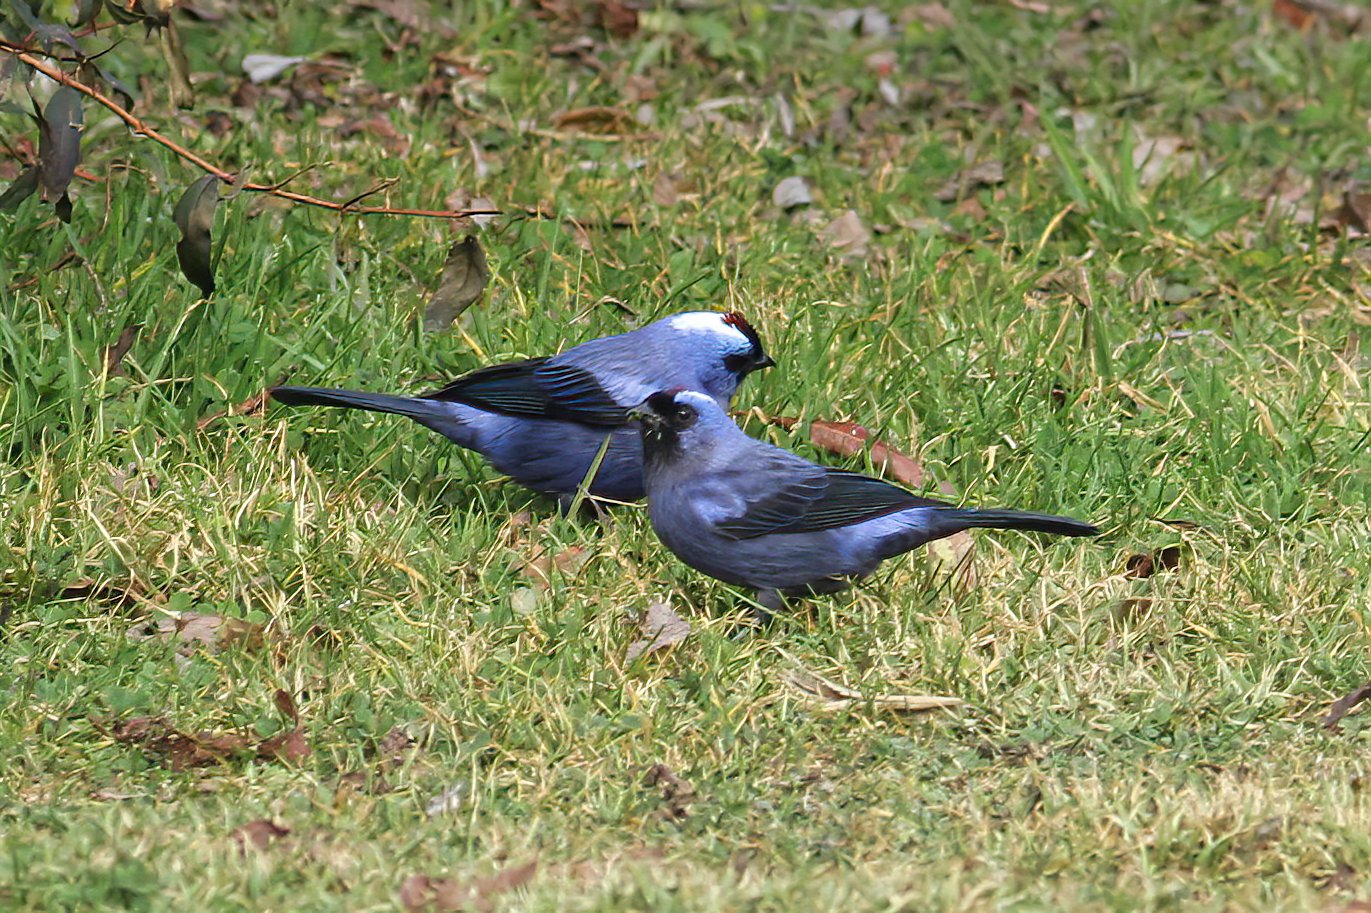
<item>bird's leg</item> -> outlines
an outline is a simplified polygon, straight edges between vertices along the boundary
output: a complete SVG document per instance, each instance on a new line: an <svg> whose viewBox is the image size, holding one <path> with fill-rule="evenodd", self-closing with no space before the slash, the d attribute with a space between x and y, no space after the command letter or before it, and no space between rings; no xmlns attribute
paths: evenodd
<svg viewBox="0 0 1371 913"><path fill-rule="evenodd" d="M773 619L774 614L785 609L785 600L780 591L775 589L759 589L756 594L756 602L760 608L756 606L751 607L753 615L762 626L769 625Z"/></svg>

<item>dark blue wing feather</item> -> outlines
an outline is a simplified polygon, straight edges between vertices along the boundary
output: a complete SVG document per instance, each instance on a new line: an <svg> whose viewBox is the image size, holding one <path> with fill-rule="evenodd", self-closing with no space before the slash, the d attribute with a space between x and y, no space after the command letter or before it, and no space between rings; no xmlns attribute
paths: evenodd
<svg viewBox="0 0 1371 913"><path fill-rule="evenodd" d="M815 473L798 476L749 503L744 513L717 525L718 532L731 539L746 539L768 534L812 532L851 525L913 507L950 507L946 502L920 497L882 480L852 472L814 466Z"/></svg>
<svg viewBox="0 0 1371 913"><path fill-rule="evenodd" d="M482 410L520 417L558 419L599 426L616 427L626 423L626 409L614 401L591 372L565 364L550 364L546 357L490 366L465 375L440 389L424 395L428 399L462 403Z"/></svg>

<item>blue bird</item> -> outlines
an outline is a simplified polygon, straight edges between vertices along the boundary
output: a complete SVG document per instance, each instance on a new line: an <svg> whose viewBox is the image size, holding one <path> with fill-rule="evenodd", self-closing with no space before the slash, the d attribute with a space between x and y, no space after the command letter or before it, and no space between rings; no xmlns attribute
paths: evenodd
<svg viewBox="0 0 1371 913"><path fill-rule="evenodd" d="M441 434L459 446L481 453L498 470L531 490L558 498L564 508L568 507L606 439L610 442L589 490L590 496L628 502L643 497L642 448L638 431L627 419L628 410L656 390L679 385L704 391L725 409L742 380L752 371L774 365L753 328L738 313L686 312L668 317L630 332L594 339L553 356L499 364L474 371L437 390L414 397L326 388L279 386L271 389L272 398L286 405L327 405L404 415Z"/></svg>
<svg viewBox="0 0 1371 913"><path fill-rule="evenodd" d="M880 562L926 543L974 527L1018 529L1072 536L1097 535L1096 526L1070 518L1009 510L968 508L920 497L887 482L853 472L823 467L745 434L712 397L685 389L653 393L629 415L641 425L647 505L652 526L663 544L687 565L724 582L756 589L758 603L771 612L783 608L784 597L838 591L871 574Z"/></svg>

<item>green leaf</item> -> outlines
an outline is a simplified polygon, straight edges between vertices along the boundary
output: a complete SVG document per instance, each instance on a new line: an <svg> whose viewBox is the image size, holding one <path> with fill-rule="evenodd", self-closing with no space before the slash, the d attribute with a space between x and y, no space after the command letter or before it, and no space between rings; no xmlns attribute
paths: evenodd
<svg viewBox="0 0 1371 913"><path fill-rule="evenodd" d="M173 213L173 219L183 235L176 247L179 265L186 278L201 289L204 297L208 297L216 290L211 259L211 238L215 209L219 201L218 180L214 175L206 175L194 183L180 199Z"/></svg>

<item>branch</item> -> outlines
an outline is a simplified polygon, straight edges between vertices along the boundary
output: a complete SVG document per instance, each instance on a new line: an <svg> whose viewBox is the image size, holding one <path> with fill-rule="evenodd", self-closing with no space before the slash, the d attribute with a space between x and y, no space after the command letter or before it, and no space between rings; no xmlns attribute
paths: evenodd
<svg viewBox="0 0 1371 913"><path fill-rule="evenodd" d="M235 176L151 128L146 123L98 90L81 82L36 56L32 49L0 38L0 50L10 54L27 67L85 95L117 116L137 135L145 137L163 146L179 157L230 185L234 183ZM242 186L243 190L261 192L297 203L349 214L364 215L396 215L428 218L457 219L478 215L501 215L500 210L430 210L354 205L357 201L375 190L341 203L283 189L280 184L274 185L248 182Z"/></svg>

